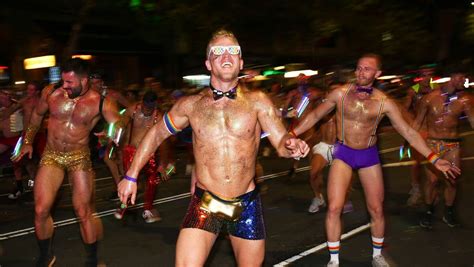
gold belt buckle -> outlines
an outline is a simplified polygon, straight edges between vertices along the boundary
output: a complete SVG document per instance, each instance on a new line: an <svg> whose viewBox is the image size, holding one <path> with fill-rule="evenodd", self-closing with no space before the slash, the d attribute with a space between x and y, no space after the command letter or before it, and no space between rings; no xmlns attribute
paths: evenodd
<svg viewBox="0 0 474 267"><path fill-rule="evenodd" d="M228 202L218 199L208 192L207 191L202 194L201 200L200 209L209 213L214 214L219 217L229 221L237 221L240 217L243 210L242 201Z"/></svg>

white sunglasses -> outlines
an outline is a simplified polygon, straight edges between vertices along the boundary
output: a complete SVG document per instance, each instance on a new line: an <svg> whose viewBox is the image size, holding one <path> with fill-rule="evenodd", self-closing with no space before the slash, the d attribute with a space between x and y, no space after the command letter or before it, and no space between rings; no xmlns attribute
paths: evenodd
<svg viewBox="0 0 474 267"><path fill-rule="evenodd" d="M231 55L241 55L241 47L239 46L235 46L214 46L210 47L209 51L208 58L210 57L211 53L217 56L223 55L225 52L226 51Z"/></svg>

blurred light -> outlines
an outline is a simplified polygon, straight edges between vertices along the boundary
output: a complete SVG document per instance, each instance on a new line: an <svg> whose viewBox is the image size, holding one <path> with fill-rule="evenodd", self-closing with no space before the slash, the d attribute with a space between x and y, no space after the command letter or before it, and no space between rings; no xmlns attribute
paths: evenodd
<svg viewBox="0 0 474 267"><path fill-rule="evenodd" d="M188 80L192 80L196 81L201 80L206 80L210 79L210 76L208 75L189 75L187 76L183 76L183 79Z"/></svg>
<svg viewBox="0 0 474 267"><path fill-rule="evenodd" d="M470 87L469 86L473 85L474 83L470 83L468 78L466 78L465 81L464 86L466 89Z"/></svg>
<svg viewBox="0 0 474 267"><path fill-rule="evenodd" d="M307 76L313 76L318 74L318 71L316 70L297 70L299 71L294 71L286 72L284 75L285 78L293 78L297 77L301 74L303 74Z"/></svg>
<svg viewBox="0 0 474 267"><path fill-rule="evenodd" d="M49 68L49 82L52 83L56 83L60 81L61 79L60 67L57 66Z"/></svg>
<svg viewBox="0 0 474 267"><path fill-rule="evenodd" d="M278 66L273 68L275 70L281 70L285 69L285 66Z"/></svg>
<svg viewBox="0 0 474 267"><path fill-rule="evenodd" d="M258 76L254 76L251 80L252 81L258 81L266 80L270 79L263 75L256 75Z"/></svg>
<svg viewBox="0 0 474 267"><path fill-rule="evenodd" d="M72 58L79 58L85 60L90 60L92 59L92 55L73 55Z"/></svg>
<svg viewBox="0 0 474 267"><path fill-rule="evenodd" d="M23 81L15 81L15 85L25 84L27 82Z"/></svg>
<svg viewBox="0 0 474 267"><path fill-rule="evenodd" d="M397 83L401 81L401 79L399 78L397 78L392 80L391 79L390 83Z"/></svg>
<svg viewBox="0 0 474 267"><path fill-rule="evenodd" d="M332 75L336 72L329 72L324 75L330 76L328 75Z"/></svg>
<svg viewBox="0 0 474 267"><path fill-rule="evenodd" d="M262 72L263 76L279 75L284 74L284 72L276 70L267 70Z"/></svg>
<svg viewBox="0 0 474 267"><path fill-rule="evenodd" d="M389 80L394 79L399 77L396 75L384 75L386 76L381 76L376 79L381 80Z"/></svg>
<svg viewBox="0 0 474 267"><path fill-rule="evenodd" d="M6 66L0 66L0 70L4 70L9 68Z"/></svg>
<svg viewBox="0 0 474 267"><path fill-rule="evenodd" d="M41 68L52 67L56 65L56 59L54 55L50 55L46 56L29 58L24 59L24 68L28 70L29 69L36 69Z"/></svg>
<svg viewBox="0 0 474 267"><path fill-rule="evenodd" d="M431 83L435 83L438 84L447 82L451 80L451 78L449 77L445 77L443 78L439 78L431 81Z"/></svg>
<svg viewBox="0 0 474 267"><path fill-rule="evenodd" d="M474 2L471 2L471 6L474 6Z"/></svg>

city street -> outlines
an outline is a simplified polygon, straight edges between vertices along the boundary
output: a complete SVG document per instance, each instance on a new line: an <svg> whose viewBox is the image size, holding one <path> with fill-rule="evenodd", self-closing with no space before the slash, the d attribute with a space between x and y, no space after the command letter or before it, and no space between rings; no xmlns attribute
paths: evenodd
<svg viewBox="0 0 474 267"><path fill-rule="evenodd" d="M463 174L459 182L459 193L456 207L462 227L454 229L442 222L443 202L436 207L434 229L427 231L418 226L418 221L422 207L412 208L406 206L410 184L410 162L399 162L399 147L403 142L399 135L391 132L378 135L386 187L385 208L386 220L385 253L394 266L474 266L474 218L472 210L474 199L470 196L474 189L474 152L470 148L474 147L474 132L467 127L463 131ZM127 212L123 221L116 220L112 214L119 203L106 200L112 189L112 180L103 164L97 166L96 197L97 215L101 217L104 229L104 237L100 245L100 259L108 266L174 266L175 247L180 225L189 201L189 177L184 175L185 155L180 153L178 164L178 173L169 181L161 185L157 193L155 205L164 220L153 224L146 224L141 217L141 205ZM265 266L325 266L329 258L325 243L324 223L325 211L311 215L307 212L312 196L308 181L308 160L302 160L296 178L289 180L287 174L292 161L271 156L262 159L268 191L262 196L267 235ZM0 267L32 266L37 255L37 249L33 226L34 209L31 191L18 201L9 200L6 196L11 187L11 177L4 175L0 180ZM355 211L343 215L344 225L343 234L355 229L341 244L341 266L370 266L372 249L368 224L369 219L365 206L362 188L355 178L351 195ZM54 250L57 257L57 266L82 266L84 252L77 222L71 205L70 188L66 179L60 191L54 216L55 223ZM235 266L230 241L221 233L207 262L207 266ZM139 203L143 204L143 195L139 195Z"/></svg>

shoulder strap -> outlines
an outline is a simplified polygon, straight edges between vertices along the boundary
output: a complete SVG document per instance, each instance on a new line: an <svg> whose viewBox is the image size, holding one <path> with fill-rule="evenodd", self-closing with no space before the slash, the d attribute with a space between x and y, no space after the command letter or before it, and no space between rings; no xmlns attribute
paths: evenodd
<svg viewBox="0 0 474 267"><path fill-rule="evenodd" d="M341 134L341 139L343 140L339 140L343 143L344 143L344 102L346 97L351 90L353 86L353 84L350 84L347 90L344 94L341 100Z"/></svg>
<svg viewBox="0 0 474 267"><path fill-rule="evenodd" d="M382 117L382 113L384 105L384 104L386 97L383 97L381 101L381 103L379 109L378 114L375 121L375 125L374 126L371 134L369 139L368 146L369 148L371 145L372 141L375 137L377 128L378 128L378 125Z"/></svg>

